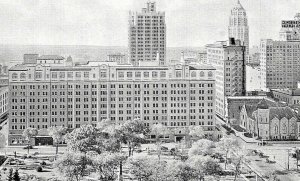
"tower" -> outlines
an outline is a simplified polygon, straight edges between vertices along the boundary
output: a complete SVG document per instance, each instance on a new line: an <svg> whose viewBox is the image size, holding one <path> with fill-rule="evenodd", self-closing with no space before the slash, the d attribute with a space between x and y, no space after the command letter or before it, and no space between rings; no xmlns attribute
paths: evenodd
<svg viewBox="0 0 300 181"><path fill-rule="evenodd" d="M231 13L229 19L228 34L229 38L235 38L236 40L240 40L242 45L246 47L246 51L245 52L246 58L249 54L249 30L247 17L245 9L244 9L239 0L238 0L236 5L235 5L231 11Z"/></svg>
<svg viewBox="0 0 300 181"><path fill-rule="evenodd" d="M129 12L129 32L128 30L129 57L130 61L133 65L138 66L139 62L146 61L150 62L151 61L155 61L157 57L157 51L159 54L159 65L166 65L166 30L165 17L165 13L163 12L156 11L156 3L148 1L146 5L147 5L145 9L144 7L141 12Z"/></svg>

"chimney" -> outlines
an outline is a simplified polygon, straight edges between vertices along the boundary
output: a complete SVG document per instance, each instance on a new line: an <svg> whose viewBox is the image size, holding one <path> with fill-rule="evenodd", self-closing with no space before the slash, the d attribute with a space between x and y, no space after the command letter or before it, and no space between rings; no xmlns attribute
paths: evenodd
<svg viewBox="0 0 300 181"><path fill-rule="evenodd" d="M235 38L231 37L229 39L229 45L235 45Z"/></svg>

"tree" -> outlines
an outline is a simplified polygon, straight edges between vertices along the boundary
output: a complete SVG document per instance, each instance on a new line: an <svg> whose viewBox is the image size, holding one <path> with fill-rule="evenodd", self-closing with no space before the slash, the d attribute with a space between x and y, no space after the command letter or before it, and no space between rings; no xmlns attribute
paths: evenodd
<svg viewBox="0 0 300 181"><path fill-rule="evenodd" d="M59 126L57 127L52 127L48 128L49 135L51 136L53 140L56 145L56 156L58 153L58 147L59 143L63 141L64 136L66 133L67 129L65 127Z"/></svg>
<svg viewBox="0 0 300 181"><path fill-rule="evenodd" d="M187 162L177 161L171 161L167 163L165 170L165 180L170 181L187 181L196 180L198 177L198 175L195 169L190 166Z"/></svg>
<svg viewBox="0 0 300 181"><path fill-rule="evenodd" d="M188 159L187 162L193 169L195 169L197 175L199 180L204 180L204 175L214 175L219 174L222 170L222 169L218 162L209 156L195 155L197 156L193 156Z"/></svg>
<svg viewBox="0 0 300 181"><path fill-rule="evenodd" d="M170 134L169 131L169 129L165 126L163 124L159 123L160 124L153 124L151 128L151 133L155 135L156 140L157 150L158 157L160 160L161 150L161 141L160 137L162 136L164 137L166 135Z"/></svg>
<svg viewBox="0 0 300 181"><path fill-rule="evenodd" d="M200 139L204 137L205 136L204 131L202 126L198 125L199 126L190 126L189 129L189 135L196 138Z"/></svg>
<svg viewBox="0 0 300 181"><path fill-rule="evenodd" d="M64 154L54 163L55 166L58 170L61 173L67 178L70 180L74 180L79 181L87 172L87 167L91 162L91 160L86 155L86 154L78 152L68 152Z"/></svg>
<svg viewBox="0 0 300 181"><path fill-rule="evenodd" d="M234 169L235 174L234 181L238 180L237 179L237 177L240 173L240 168L243 161L243 156L234 155L231 159L232 166L233 164L234 166L235 171Z"/></svg>
<svg viewBox="0 0 300 181"><path fill-rule="evenodd" d="M231 152L236 150L236 149L240 148L240 145L237 139L232 138L228 138L224 137L217 143L217 147L221 152L225 152L225 170L227 165L228 160L228 156Z"/></svg>
<svg viewBox="0 0 300 181"><path fill-rule="evenodd" d="M35 137L36 135L37 137L38 131L36 128L27 127L29 128L26 128L23 132L23 136L25 139L26 141L27 139L27 145L28 153L29 155L30 143L31 138Z"/></svg>
<svg viewBox="0 0 300 181"><path fill-rule="evenodd" d="M150 181L161 180L165 180L163 176L166 174L164 174L165 170L165 162L159 162L159 160L158 159L151 156L137 155L136 155L129 158L126 163L130 173L135 176L136 179L140 181L145 180Z"/></svg>
<svg viewBox="0 0 300 181"><path fill-rule="evenodd" d="M7 181L13 181L13 169L11 168L10 167L9 172L7 177Z"/></svg>
<svg viewBox="0 0 300 181"><path fill-rule="evenodd" d="M128 120L121 124L115 127L115 133L120 141L122 143L127 144L128 148L129 157L131 156L133 152L135 147L140 145L145 139L145 135L149 133L149 130L140 119L135 119L133 120Z"/></svg>
<svg viewBox="0 0 300 181"><path fill-rule="evenodd" d="M188 156L189 155L191 157L195 155L203 155L203 156L207 155L211 155L213 152L213 148L215 148L214 142L206 139L201 139L196 142L194 142L192 146L189 150Z"/></svg>
<svg viewBox="0 0 300 181"><path fill-rule="evenodd" d="M13 176L13 180L16 181L20 181L20 177L17 169L16 169Z"/></svg>
<svg viewBox="0 0 300 181"><path fill-rule="evenodd" d="M119 142L108 134L103 132L100 130L96 128L91 125L83 125L79 128L75 129L70 133L69 133L65 136L65 140L67 143L68 149L74 151L83 152L81 153L86 153L89 151L94 151L100 154L105 151L110 151L114 152L115 151L120 150L121 147Z"/></svg>
<svg viewBox="0 0 300 181"><path fill-rule="evenodd" d="M118 167L121 160L123 161L125 160L125 156L119 153L115 153L103 152L105 153L98 154L94 154L90 156L90 158L92 161L92 166L97 172L99 176L99 180L107 181L114 180L116 179L117 175L116 171Z"/></svg>

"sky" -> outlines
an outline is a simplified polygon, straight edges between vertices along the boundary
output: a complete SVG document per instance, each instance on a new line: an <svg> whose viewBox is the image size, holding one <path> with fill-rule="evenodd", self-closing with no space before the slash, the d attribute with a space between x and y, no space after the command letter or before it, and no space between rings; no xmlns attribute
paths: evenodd
<svg viewBox="0 0 300 181"><path fill-rule="evenodd" d="M128 10L139 11L144 7L147 0L0 0L0 44L48 45L89 45L112 46L127 46L128 36ZM167 47L201 47L216 41L227 39L227 28L231 9L238 0L156 0L158 11L165 11L166 15L167 35ZM278 39L278 34L280 27L281 20L288 20L293 19L295 14L300 11L300 0L239 0L247 12L250 37L250 46L258 45L261 38L267 38Z"/></svg>

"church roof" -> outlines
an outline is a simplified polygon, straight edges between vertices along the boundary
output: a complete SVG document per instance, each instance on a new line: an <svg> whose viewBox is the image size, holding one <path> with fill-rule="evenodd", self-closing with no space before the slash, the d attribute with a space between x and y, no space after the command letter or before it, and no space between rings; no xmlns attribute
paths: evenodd
<svg viewBox="0 0 300 181"><path fill-rule="evenodd" d="M294 117L297 118L297 116L296 112L292 109L290 107L286 106L287 107L270 107L269 118L271 120L276 117L276 118L281 119L285 117L285 118L290 119Z"/></svg>
<svg viewBox="0 0 300 181"><path fill-rule="evenodd" d="M269 107L269 105L265 99L263 99L258 103L257 108L260 109L268 109Z"/></svg>

